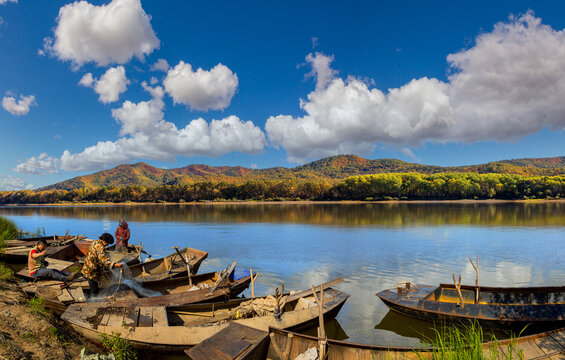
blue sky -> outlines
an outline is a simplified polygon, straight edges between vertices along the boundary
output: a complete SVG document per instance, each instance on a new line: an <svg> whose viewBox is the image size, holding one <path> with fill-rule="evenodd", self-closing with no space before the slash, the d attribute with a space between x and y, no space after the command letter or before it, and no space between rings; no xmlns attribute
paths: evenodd
<svg viewBox="0 0 565 360"><path fill-rule="evenodd" d="M3 136L0 145L0 190L35 188L121 164L143 161L158 167L174 168L196 163L253 167L293 166L333 154L352 153L369 158L391 158L436 165L466 165L513 158L564 156L565 141L565 3L544 1L402 2L251 2L214 2L121 0L88 2L0 0L0 121Z"/></svg>

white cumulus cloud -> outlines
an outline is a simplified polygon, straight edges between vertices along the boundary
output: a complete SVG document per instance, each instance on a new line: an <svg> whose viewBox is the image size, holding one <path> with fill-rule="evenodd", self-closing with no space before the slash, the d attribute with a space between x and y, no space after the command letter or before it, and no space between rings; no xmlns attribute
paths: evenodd
<svg viewBox="0 0 565 360"><path fill-rule="evenodd" d="M127 90L127 86L130 82L126 76L125 70L123 66L118 66L116 67L110 68L98 79L93 78L92 74L88 73L83 76L79 82L80 85L87 87L93 87L95 92L99 95L99 100L104 103L108 103L117 101L121 93L125 92Z"/></svg>
<svg viewBox="0 0 565 360"><path fill-rule="evenodd" d="M14 96L5 96L2 100L2 107L7 111L13 115L19 116L28 114L30 110L30 107L36 105L35 96L31 95L27 96L21 95L18 101Z"/></svg>
<svg viewBox="0 0 565 360"><path fill-rule="evenodd" d="M26 190L30 190L34 188L33 185L28 183L24 180L20 178L9 175L6 176L0 175L0 191L11 191Z"/></svg>
<svg viewBox="0 0 565 360"><path fill-rule="evenodd" d="M447 82L425 77L413 80L399 88L390 89L386 92L371 87L369 82L356 77L340 78L330 66L333 57L318 53L307 55L306 60L313 66L310 75L317 77L316 89L299 103L306 114L300 118L287 115L270 116L265 127L272 145L285 147L290 160L296 161L341 153L368 153L379 143L397 146L403 152L427 142L467 142L493 140L511 141L536 132L542 128L565 129L565 50L565 32L553 30L530 12L520 17L511 17L508 22L496 24L492 31L478 36L473 47L447 56L450 74Z"/></svg>
<svg viewBox="0 0 565 360"><path fill-rule="evenodd" d="M104 66L113 63L123 64L129 62L131 58L135 56L141 60L159 46L160 43L154 32L150 22L150 16L146 14L141 5L140 0L113 0L108 4L99 6L93 5L85 1L79 1L66 5L60 9L54 34L54 38L46 38L44 42L44 49L64 61L70 61L79 68L83 63L93 62L100 66Z"/></svg>
<svg viewBox="0 0 565 360"><path fill-rule="evenodd" d="M0 0L0 5L3 5L10 2L16 3L19 1L17 0Z"/></svg>
<svg viewBox="0 0 565 360"><path fill-rule="evenodd" d="M168 63L165 59L160 58L151 66L150 70L153 71L159 71L166 72L168 71L170 67Z"/></svg>
<svg viewBox="0 0 565 360"><path fill-rule="evenodd" d="M238 77L227 67L220 63L208 71L199 68L194 72L190 64L180 61L178 65L168 71L163 84L167 93L173 98L175 104L180 103L180 104L189 105L193 109L205 111L210 110L221 110L226 108L230 104L231 100L235 93L238 85Z"/></svg>
<svg viewBox="0 0 565 360"><path fill-rule="evenodd" d="M14 176L9 175L3 176L5 175L0 175L0 191L9 191L26 190L30 190L34 188L33 184L28 184L25 180Z"/></svg>
<svg viewBox="0 0 565 360"><path fill-rule="evenodd" d="M51 157L44 153L37 157L33 157L16 167L13 171L40 174L67 171L80 171L99 170L110 166L122 164L139 158L170 161L176 156L189 156L198 155L217 156L231 152L256 153L262 151L266 142L264 132L250 121L243 121L236 116L229 116L220 120L213 120L209 123L201 118L191 120L185 127L179 128L173 123L164 120L164 91L162 87L153 88L144 83L142 85L152 96L152 100L135 103L126 100L119 109L112 109L112 115L121 126L120 134L125 135L116 141L99 142L95 145L86 148L80 153L72 153L66 150L60 158Z"/></svg>

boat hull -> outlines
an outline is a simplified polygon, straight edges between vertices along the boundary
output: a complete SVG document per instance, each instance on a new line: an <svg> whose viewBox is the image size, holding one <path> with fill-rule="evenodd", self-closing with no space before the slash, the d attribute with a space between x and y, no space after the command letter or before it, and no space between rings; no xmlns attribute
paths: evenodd
<svg viewBox="0 0 565 360"><path fill-rule="evenodd" d="M565 302L549 302L548 299L560 300L558 295L564 288L547 287L545 293L551 295L541 296L544 292L544 288L532 288L537 296L526 296L524 290L529 288L485 288L484 295L481 288L481 295L500 301L487 303L480 301L476 303L467 296L463 296L464 302L462 307L459 301L437 301L438 293L447 289L448 294L452 291L448 286L442 285L438 287L423 285L418 285L411 291L404 290L400 295L396 290L385 290L376 294L391 310L407 316L433 322L458 322L466 320L476 320L481 326L495 328L521 330L528 325L528 330L553 328L565 325ZM547 300L539 300L543 298Z"/></svg>

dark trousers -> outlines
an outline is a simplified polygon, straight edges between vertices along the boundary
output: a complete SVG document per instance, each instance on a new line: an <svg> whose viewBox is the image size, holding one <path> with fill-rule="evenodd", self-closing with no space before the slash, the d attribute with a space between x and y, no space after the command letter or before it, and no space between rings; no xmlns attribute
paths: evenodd
<svg viewBox="0 0 565 360"><path fill-rule="evenodd" d="M61 281L63 282L67 280L68 276L64 273L58 270L54 269L39 269L31 276L37 279L52 279L57 281Z"/></svg>
<svg viewBox="0 0 565 360"><path fill-rule="evenodd" d="M87 279L90 291L90 297L97 296L99 291L99 286L97 281L95 280Z"/></svg>

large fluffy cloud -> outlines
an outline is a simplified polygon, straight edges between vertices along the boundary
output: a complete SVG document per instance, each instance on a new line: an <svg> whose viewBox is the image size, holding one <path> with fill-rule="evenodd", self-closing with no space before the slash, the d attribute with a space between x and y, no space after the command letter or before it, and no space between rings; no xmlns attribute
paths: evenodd
<svg viewBox="0 0 565 360"><path fill-rule="evenodd" d="M189 105L193 109L205 111L210 109L215 110L225 109L229 105L238 85L238 78L230 69L220 63L208 71L199 68L194 72L190 64L180 61L178 65L168 71L163 84L167 93L173 98L175 104L178 103Z"/></svg>
<svg viewBox="0 0 565 360"><path fill-rule="evenodd" d="M14 96L5 96L2 100L2 107L7 111L13 115L19 116L28 114L30 110L30 107L36 104L35 99L36 98L32 95L27 96L21 95L18 101Z"/></svg>
<svg viewBox="0 0 565 360"><path fill-rule="evenodd" d="M29 184L24 180L10 175L6 176L0 175L0 191L7 191L28 190L33 189L33 185Z"/></svg>
<svg viewBox="0 0 565 360"><path fill-rule="evenodd" d="M473 48L447 56L451 74L447 82L428 78L415 79L401 87L384 92L355 77L338 78L330 66L332 57L317 53L306 56L313 69L311 73L317 80L316 90L310 93L300 104L306 115L296 118L286 115L271 116L267 121L266 128L271 143L286 148L290 160L301 161L308 157L316 157L341 153L366 153L372 150L376 143L391 144L399 147L418 146L426 142L463 142L489 140L513 140L538 131L543 127L554 129L565 129L565 33L541 24L541 20L528 13L518 18L511 17L509 22L497 24L492 32L479 35Z"/></svg>
<svg viewBox="0 0 565 360"><path fill-rule="evenodd" d="M130 82L126 76L125 70L123 66L117 66L119 67L110 68L98 79L93 78L92 74L88 73L83 76L78 84L88 87L93 87L96 93L99 94L99 100L104 103L108 103L117 101L121 93L125 92L127 90L127 86Z"/></svg>
<svg viewBox="0 0 565 360"><path fill-rule="evenodd" d="M45 50L64 61L71 61L77 66L90 62L94 62L100 66L116 63L122 64L128 62L134 55L141 60L159 46L159 41L154 32L150 23L150 18L143 9L139 0L114 0L106 5L97 6L84 1L75 2L64 6L60 9L54 34L54 39L48 38L45 42Z"/></svg>
<svg viewBox="0 0 565 360"><path fill-rule="evenodd" d="M173 160L176 155L187 156L199 155L216 156L231 152L256 153L263 149L266 141L263 132L250 121L242 121L236 116L230 116L220 120L213 120L209 123L201 118L192 120L183 128L178 128L175 124L165 121L163 112L164 106L163 100L164 90L160 87L153 88L144 83L143 87L152 95L152 100L135 103L126 100L120 108L113 109L112 115L121 126L120 134L126 135L116 141L99 142L77 154L65 150L60 158L51 157L46 154L31 158L16 167L14 171L40 174L63 171L77 171L98 170L109 166L121 164L137 159Z"/></svg>

